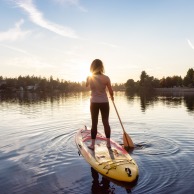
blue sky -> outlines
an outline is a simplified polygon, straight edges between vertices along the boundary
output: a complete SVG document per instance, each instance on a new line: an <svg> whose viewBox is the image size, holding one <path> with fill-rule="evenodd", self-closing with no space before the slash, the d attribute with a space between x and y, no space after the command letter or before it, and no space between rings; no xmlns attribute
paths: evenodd
<svg viewBox="0 0 194 194"><path fill-rule="evenodd" d="M0 75L8 77L16 77L20 75L32 75L49 77L51 74L55 78L73 81L83 81L88 74L90 65L93 59L98 58L104 62L106 73L111 79L113 83L123 83L130 79L138 80L142 70L159 79L163 77L177 75L184 77L189 68L194 68L194 25L193 21L194 15L194 1L190 0L0 0Z"/></svg>

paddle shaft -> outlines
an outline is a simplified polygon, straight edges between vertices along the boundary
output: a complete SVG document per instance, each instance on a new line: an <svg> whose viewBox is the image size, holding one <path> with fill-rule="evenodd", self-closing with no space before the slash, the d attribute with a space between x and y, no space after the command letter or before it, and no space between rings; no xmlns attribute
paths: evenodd
<svg viewBox="0 0 194 194"><path fill-rule="evenodd" d="M115 110L119 119L121 125L124 133L125 133L125 130L123 125L121 121L121 119L119 115L118 111L115 104L113 100L112 100Z"/></svg>
<svg viewBox="0 0 194 194"><path fill-rule="evenodd" d="M115 104L113 100L112 100L114 107L116 111L118 117L123 130L123 132L125 136L125 138L129 147L131 147L126 134L124 127L121 121L121 119L119 115L118 111ZM131 141L132 143L132 140Z"/></svg>

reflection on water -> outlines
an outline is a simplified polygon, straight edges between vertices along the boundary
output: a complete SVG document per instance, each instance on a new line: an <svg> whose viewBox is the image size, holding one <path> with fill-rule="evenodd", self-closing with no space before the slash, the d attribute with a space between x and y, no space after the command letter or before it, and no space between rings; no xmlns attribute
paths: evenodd
<svg viewBox="0 0 194 194"><path fill-rule="evenodd" d="M187 108L189 112L194 112L194 96L190 95L186 96L184 96L184 101L185 105Z"/></svg>
<svg viewBox="0 0 194 194"><path fill-rule="evenodd" d="M60 101L60 99L66 99L66 98L74 96L75 97L81 95L79 94L83 95L88 96L88 93L38 93L32 92L34 93L28 92L17 92L15 93L9 93L3 94L5 93L0 93L0 102L6 102L24 104L33 104L42 102L46 102L50 101L52 103L55 101Z"/></svg>
<svg viewBox="0 0 194 194"><path fill-rule="evenodd" d="M165 105L173 106L177 106L184 104L189 112L193 112L194 110L194 95L193 93L178 94L169 92L168 94L167 91L164 95L164 93L160 93L140 94L139 96L135 96L137 95L133 93L127 93L127 98L129 101L133 101L135 97L139 97L140 99L140 104L142 112L145 112L149 107L153 106L156 102L161 102ZM80 95L80 93L58 93L54 94L38 93L22 92L18 92L16 93L6 94L0 93L0 102L6 102L24 104L33 104L42 102L46 102L50 101L52 103L55 101L59 101L73 95L75 97ZM86 93L82 93L83 96L87 97L88 93L84 92Z"/></svg>
<svg viewBox="0 0 194 194"><path fill-rule="evenodd" d="M181 95L176 93L168 92L165 93L159 93L141 94L139 95L140 101L141 110L144 112L150 107L154 105L154 104L158 102L162 102L165 105L173 106L177 106L182 105L183 102L187 108L188 112L193 112L194 110L194 93L186 93L183 95L182 93ZM136 95L134 93L130 94L127 94L128 98L129 101L133 100Z"/></svg>
<svg viewBox="0 0 194 194"><path fill-rule="evenodd" d="M93 194L101 194L99 193L108 194L112 194L116 193L114 192L115 188L113 186L111 189L110 183L111 182L107 179L103 177L102 177L100 181L99 179L99 173L96 171L91 167L91 172L93 180L92 183L92 189L91 189Z"/></svg>
<svg viewBox="0 0 194 194"><path fill-rule="evenodd" d="M37 93L16 93L12 95L0 93L0 175L0 193L7 194L13 193L18 194L36 193L37 194L47 193L66 194L112 193L117 194L131 193L138 194L147 194L164 193L179 194L192 193L194 189L193 181L194 173L194 154L193 150L194 144L194 126L193 122L194 108L194 95L188 95L162 94L156 95L141 95L139 96L126 94L122 92L115 93L115 101L120 115L126 131L131 137L136 145L134 150L130 153L137 163L139 168L139 178L135 184L126 184L114 181L101 176L86 163L82 156L78 155L74 140L75 133L80 126L84 125L91 126L89 107L89 93L84 93L53 94ZM116 141L122 144L122 130L117 116L111 103L110 104L110 120L112 132L112 138ZM99 129L103 133L102 123L99 121Z"/></svg>
<svg viewBox="0 0 194 194"><path fill-rule="evenodd" d="M115 185L123 187L125 189L126 193L131 193L132 189L136 185L138 180L135 181L131 183L116 181L111 179L107 177L105 177L99 174L96 170L91 167L91 174L93 179L92 182L92 194L116 194L115 187Z"/></svg>

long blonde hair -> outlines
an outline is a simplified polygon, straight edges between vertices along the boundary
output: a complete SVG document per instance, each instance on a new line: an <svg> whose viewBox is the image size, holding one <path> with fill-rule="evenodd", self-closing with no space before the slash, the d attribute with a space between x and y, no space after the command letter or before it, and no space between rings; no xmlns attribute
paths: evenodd
<svg viewBox="0 0 194 194"><path fill-rule="evenodd" d="M91 64L90 68L90 72L93 74L102 74L106 71L104 71L104 67L103 62L99 59L95 59Z"/></svg>

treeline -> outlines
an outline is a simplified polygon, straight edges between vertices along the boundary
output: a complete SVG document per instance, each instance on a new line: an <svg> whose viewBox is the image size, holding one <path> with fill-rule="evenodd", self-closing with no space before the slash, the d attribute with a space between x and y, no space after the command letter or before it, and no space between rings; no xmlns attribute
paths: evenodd
<svg viewBox="0 0 194 194"><path fill-rule="evenodd" d="M16 78L2 78L4 77L0 76L0 91L41 91L45 92L56 91L67 92L76 91L76 92L88 90L87 89L85 86L85 83L73 82L64 80L54 79L51 75L50 78L32 76L27 75L29 76L20 76Z"/></svg>
<svg viewBox="0 0 194 194"><path fill-rule="evenodd" d="M16 78L3 78L3 76L0 76L0 92L3 91L35 91L50 92L54 91L67 92L72 92L87 91L90 89L85 87L85 82L73 82L64 80L55 79L51 76L48 78L43 77L39 76L39 77L35 76L31 76L27 75L29 76L20 76ZM140 92L149 91L153 90L155 88L164 88L181 87L185 87L194 88L194 72L193 68L190 68L183 79L181 76L164 77L161 79L154 78L153 76L149 76L145 71L142 71L140 76L140 80L136 81L132 79L128 79L126 83L122 84L118 84L116 83L112 86L114 91Z"/></svg>
<svg viewBox="0 0 194 194"><path fill-rule="evenodd" d="M17 91L34 91L39 92L37 91L50 92L54 91L67 92L74 92L85 91L89 91L89 88L86 88L86 82L73 82L64 80L55 79L51 76L48 78L43 77L43 79L40 75L39 77L35 76L31 76L27 75L28 76L20 76L16 78L3 78L3 76L0 76L0 91L12 92ZM125 84L118 84L116 83L112 85L114 91L125 91Z"/></svg>
<svg viewBox="0 0 194 194"><path fill-rule="evenodd" d="M150 91L154 89L155 88L164 88L181 87L185 87L194 88L194 72L193 68L190 68L187 72L184 78L183 78L180 76L164 77L161 79L154 78L153 76L150 76L144 71L141 72L140 78L141 79L136 82L132 79L128 79L126 83L125 82L126 91L129 92L139 92Z"/></svg>

